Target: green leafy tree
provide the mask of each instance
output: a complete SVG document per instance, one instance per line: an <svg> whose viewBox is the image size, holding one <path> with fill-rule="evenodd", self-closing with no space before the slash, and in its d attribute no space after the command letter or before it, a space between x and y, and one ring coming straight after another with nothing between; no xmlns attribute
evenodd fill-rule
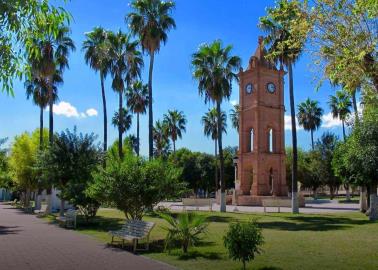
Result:
<svg viewBox="0 0 378 270"><path fill-rule="evenodd" d="M250 261L255 259L256 254L260 254L262 251L260 247L264 242L262 232L255 220L250 222L243 222L233 223L229 225L229 228L224 237L224 244L228 251L230 256L233 260L237 260L242 261L244 270L246 269L246 263Z"/></svg>
<svg viewBox="0 0 378 270"><path fill-rule="evenodd" d="M115 207L124 213L127 219L135 219L140 220L143 216L146 210L151 209L158 203L163 200L179 197L184 187L178 180L180 173L181 172L159 159L148 161L142 158L135 156L129 152L125 155L123 159L115 158L111 155L108 155L106 169L100 171L94 174L95 181L89 189L88 194L103 203L107 203Z"/></svg>
<svg viewBox="0 0 378 270"><path fill-rule="evenodd" d="M240 113L240 106L239 104L235 104L231 110L230 117L232 123L232 127L235 128L239 133L239 129Z"/></svg>
<svg viewBox="0 0 378 270"><path fill-rule="evenodd" d="M30 134L26 132L20 135L15 137L14 142L11 147L9 160L9 164L10 174L13 181L18 190L20 190L24 195L23 200L24 206L28 206L29 204L31 192L38 188L39 184L39 175L35 168L37 161L39 150L39 129ZM47 133L44 129L44 137L47 138Z"/></svg>
<svg viewBox="0 0 378 270"><path fill-rule="evenodd" d="M333 199L335 192L338 188L340 186L341 182L340 178L335 175L332 166L332 162L335 149L338 142L338 137L334 134L326 131L316 143L315 151L319 151L321 161L317 169L319 173L321 179L324 184L329 186L331 195L331 199Z"/></svg>
<svg viewBox="0 0 378 270"><path fill-rule="evenodd" d="M142 66L143 68L143 60L141 52L138 49L138 41L132 41L131 36L120 31L116 33L109 32L108 37L110 45L109 54L111 65L110 71L112 78L112 87L114 91L118 93L119 97L118 111L119 119L124 119L123 112L124 112L123 105L123 97L126 87L129 87L133 81L140 77ZM122 146L122 136L124 132L123 126L121 122L118 122L118 132L119 154L121 158L123 157Z"/></svg>
<svg viewBox="0 0 378 270"><path fill-rule="evenodd" d="M318 129L320 128L322 120L323 110L320 106L319 108L319 102L314 100L311 100L308 98L303 102L298 105L298 121L299 125L303 126L304 130L309 131L310 131L311 135L311 140L312 150L314 150L314 145L313 132Z"/></svg>
<svg viewBox="0 0 378 270"><path fill-rule="evenodd" d="M154 156L156 157L167 158L171 151L170 143L168 135L168 128L165 122L158 120L155 124L153 131L154 147Z"/></svg>
<svg viewBox="0 0 378 270"><path fill-rule="evenodd" d="M182 133L186 131L186 125L187 121L185 116L183 112L182 111L172 110L174 111L168 110L168 113L164 115L164 120L165 124L167 127L167 131L172 140L173 144L173 152L177 151L176 150L176 147L175 142L176 142L178 138L182 138Z"/></svg>
<svg viewBox="0 0 378 270"><path fill-rule="evenodd" d="M86 194L86 189L92 181L92 174L100 163L102 159L102 152L96 143L97 137L93 134L78 134L75 128L72 132L67 130L57 135L53 145L43 152L39 158L38 167L45 179L55 179L54 185L60 190L59 196L61 200L60 214L64 215L64 202L68 201L75 206L78 207L86 218L92 217L96 214L99 203Z"/></svg>
<svg viewBox="0 0 378 270"><path fill-rule="evenodd" d="M11 189L13 185L9 170L9 158L7 154L7 149L4 149L3 146L9 138L3 138L1 139L0 140L0 187L3 188L7 189Z"/></svg>
<svg viewBox="0 0 378 270"><path fill-rule="evenodd" d="M107 116L106 95L104 82L106 78L110 71L110 64L109 49L110 47L108 37L108 32L101 27L95 27L92 31L86 34L86 40L83 42L82 49L85 52L84 57L86 64L90 66L95 72L99 72L100 78L101 87L101 91L103 110L103 148L105 153L107 150Z"/></svg>
<svg viewBox="0 0 378 270"><path fill-rule="evenodd" d="M353 184L361 186L369 187L370 197L370 208L368 212L370 220L378 220L377 201L377 181L378 177L377 173L378 163L378 122L375 114L367 115L354 129L351 135L346 141L346 145L343 149L343 162L342 167L347 168L351 174L350 180Z"/></svg>
<svg viewBox="0 0 378 270"><path fill-rule="evenodd" d="M318 65L320 73L320 82L326 79L334 83L342 85L349 94L353 94L359 88L372 87L375 93L378 93L378 45L377 4L375 0L370 1L360 0L347 1L341 0L316 0L308 8L308 17L312 20L311 43L313 49L314 63Z"/></svg>
<svg viewBox="0 0 378 270"><path fill-rule="evenodd" d="M175 218L169 214L162 213L158 214L170 225L162 227L167 233L165 240L165 248L170 250L175 243L179 242L184 254L187 254L189 246L194 246L201 241L201 235L205 233L208 225L206 221L206 217L202 215L197 214L193 212L185 212L179 214L177 218Z"/></svg>
<svg viewBox="0 0 378 270"><path fill-rule="evenodd" d="M346 139L345 126L345 122L347 118L350 114L351 112L351 108L352 104L349 96L346 92L342 91L337 91L335 96L331 95L330 95L328 103L332 113L333 117L334 118L338 118L342 121L343 136L344 142Z"/></svg>
<svg viewBox="0 0 378 270"><path fill-rule="evenodd" d="M150 57L148 87L148 95L151 101L148 103L149 109L149 157L153 158L153 108L152 104L153 100L152 82L154 59L156 53L159 52L162 43L165 44L168 38L168 32L176 26L175 22L171 15L172 11L175 7L175 3L171 1L166 2L159 0L135 0L130 4L133 11L126 16L126 20L132 33L138 36L144 51L148 53Z"/></svg>
<svg viewBox="0 0 378 270"><path fill-rule="evenodd" d="M269 45L267 58L276 62L280 63L281 68L285 65L288 71L289 81L290 112L291 118L292 142L293 149L292 186L292 213L299 213L297 193L298 189L297 184L298 163L297 150L296 117L295 110L294 91L293 72L292 67L299 58L303 50L307 37L310 26L307 16L303 11L302 3L297 0L290 1L286 0L277 0L275 8L267 8L267 16L260 18L259 25L267 34L263 42Z"/></svg>
<svg viewBox="0 0 378 270"><path fill-rule="evenodd" d="M43 37L44 32L39 31L39 24L44 18L49 17L50 19L49 31L57 34L59 26L70 21L70 15L61 7L55 7L49 4L48 0L41 1L37 0L15 0L11 1L1 1L0 6L0 70L3 70L0 74L1 91L14 95L13 82L17 79L21 79L30 72L30 66L25 52L27 52L32 39Z"/></svg>
<svg viewBox="0 0 378 270"><path fill-rule="evenodd" d="M192 58L193 76L198 82L198 86L199 94L204 97L205 103L210 102L216 103L217 116L222 114L221 104L224 99L229 99L232 91L232 81L238 81L237 71L239 71L241 64L241 59L237 56L231 55L232 47L229 45L223 48L220 40L216 40L210 44L204 44L200 46L197 52L193 54ZM218 132L217 136L219 153L220 167L221 203L220 211L222 212L226 211L225 189L224 172L224 162L222 142L222 132ZM221 118L217 118L217 124L218 130L223 130Z"/></svg>
<svg viewBox="0 0 378 270"><path fill-rule="evenodd" d="M215 190L218 191L218 187L219 183L218 178L218 160L217 156L218 156L217 152L218 146L218 116L216 108L211 108L213 109L209 109L207 113L202 117L201 121L204 127L204 133L207 137L211 137L212 140L214 140L214 146L215 164L214 168L215 178ZM227 133L227 117L225 112L221 112L222 129L222 133Z"/></svg>
<svg viewBox="0 0 378 270"><path fill-rule="evenodd" d="M139 120L140 114L144 114L148 105L149 101L148 89L148 85L143 85L142 81L136 81L138 82L134 82L131 86L127 88L126 96L127 100L127 105L130 110L137 115L137 145L136 152L139 157L140 149L140 124Z"/></svg>

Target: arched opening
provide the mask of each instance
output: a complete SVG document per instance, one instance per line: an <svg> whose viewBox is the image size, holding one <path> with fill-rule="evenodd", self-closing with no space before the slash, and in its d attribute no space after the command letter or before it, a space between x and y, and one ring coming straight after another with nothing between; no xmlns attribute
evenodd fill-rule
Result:
<svg viewBox="0 0 378 270"><path fill-rule="evenodd" d="M272 153L273 151L274 153L273 140L273 129L271 128L269 128L268 133L268 139L267 137L268 141L267 139L268 143L268 151Z"/></svg>
<svg viewBox="0 0 378 270"><path fill-rule="evenodd" d="M249 142L249 147L250 145L249 150L251 152L255 151L254 150L254 130L252 127L250 131Z"/></svg>

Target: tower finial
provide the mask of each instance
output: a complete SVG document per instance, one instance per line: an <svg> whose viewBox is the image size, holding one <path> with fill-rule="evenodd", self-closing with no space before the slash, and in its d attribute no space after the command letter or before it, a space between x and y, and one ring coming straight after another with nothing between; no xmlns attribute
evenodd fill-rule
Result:
<svg viewBox="0 0 378 270"><path fill-rule="evenodd" d="M262 44L264 39L263 36L259 36L258 38L258 42L261 47Z"/></svg>

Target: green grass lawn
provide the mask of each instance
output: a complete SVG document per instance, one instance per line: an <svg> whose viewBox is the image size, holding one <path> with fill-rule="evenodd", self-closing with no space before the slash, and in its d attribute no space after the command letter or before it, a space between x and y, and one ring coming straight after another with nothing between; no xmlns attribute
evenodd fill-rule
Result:
<svg viewBox="0 0 378 270"><path fill-rule="evenodd" d="M281 213L253 214L205 212L200 213L207 216L210 225L201 245L191 248L188 256L183 256L180 249L174 250L170 254L163 252L163 241L165 234L161 227L166 222L159 218L147 215L145 219L157 223L151 234L152 242L150 251L140 254L173 265L181 269L207 270L212 269L241 269L241 263L230 260L223 245L223 236L230 222L234 222L256 218L263 229L263 234L265 238L264 251L262 255L257 256L256 260L248 265L249 269L374 269L378 269L378 223L370 223L363 214L357 213L318 215L303 214L295 215ZM110 209L101 209L98 213L98 217L90 224L86 225L80 222L77 231L92 236L101 241L107 242L111 239L107 234L108 230L119 228L124 221L124 217L121 212Z"/></svg>

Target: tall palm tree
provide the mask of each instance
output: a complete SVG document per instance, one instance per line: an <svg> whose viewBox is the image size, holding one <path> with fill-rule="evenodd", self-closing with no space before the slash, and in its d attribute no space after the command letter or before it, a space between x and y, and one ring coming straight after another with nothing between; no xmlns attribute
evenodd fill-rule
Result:
<svg viewBox="0 0 378 270"><path fill-rule="evenodd" d="M170 152L170 144L168 134L168 129L167 124L162 121L158 120L155 124L153 131L154 147L154 155L155 157L159 157L166 158Z"/></svg>
<svg viewBox="0 0 378 270"><path fill-rule="evenodd" d="M308 98L303 102L298 105L298 119L299 125L303 126L304 130L309 131L310 131L311 135L312 150L314 150L314 147L313 132L320 127L322 121L321 118L323 114L323 109L319 107L319 102L314 100L311 100Z"/></svg>
<svg viewBox="0 0 378 270"><path fill-rule="evenodd" d="M126 16L126 19L133 34L138 36L144 51L148 53L150 57L148 87L149 91L148 96L150 97L149 108L149 157L153 158L153 108L152 103L153 99L152 86L152 80L154 60L154 56L160 49L161 43L166 44L168 37L168 33L171 29L176 27L175 20L171 17L171 13L175 6L175 2L169 1L165 2L160 0L135 0L130 4L133 11Z"/></svg>
<svg viewBox="0 0 378 270"><path fill-rule="evenodd" d="M186 125L187 121L182 111L173 110L173 111L168 110L168 113L164 115L164 120L163 120L167 126L167 129L168 133L172 140L173 144L173 151L175 154L176 146L175 148L175 143L178 138L182 138L182 132L186 132Z"/></svg>
<svg viewBox="0 0 378 270"><path fill-rule="evenodd" d="M39 146L41 150L43 146L43 129L44 127L43 112L49 103L48 87L47 82L44 77L38 76L41 75L37 72L32 72L32 78L25 81L26 95L28 99L32 98L34 104L40 107L40 144ZM53 94L53 102L55 103L58 98L57 93L57 85L63 81L58 71L54 74Z"/></svg>
<svg viewBox="0 0 378 270"><path fill-rule="evenodd" d="M203 117L201 121L204 127L204 133L207 137L211 137L212 140L214 140L215 158L216 162L215 163L215 190L218 191L218 172L217 151L218 127L218 114L216 108L213 108L208 110ZM222 126L222 133L227 133L227 117L225 112L222 112L221 116Z"/></svg>
<svg viewBox="0 0 378 270"><path fill-rule="evenodd" d="M230 117L232 124L233 128L235 128L239 133L240 110L240 106L239 104L235 104L231 110Z"/></svg>
<svg viewBox="0 0 378 270"><path fill-rule="evenodd" d="M269 45L268 52L271 58L276 62L280 62L280 68L283 69L283 64L287 69L288 71L289 81L290 112L291 116L292 143L293 152L292 173L292 213L299 213L298 198L297 192L298 192L297 176L298 172L298 158L297 141L294 93L293 71L292 67L299 58L303 50L306 39L305 34L292 31L291 27L293 21L300 18L302 10L298 1L280 0L274 8L268 9L267 16L260 18L259 27L268 34L263 41L268 45Z"/></svg>
<svg viewBox="0 0 378 270"><path fill-rule="evenodd" d="M130 128L132 123L132 116L128 109L122 108L122 114L121 114L119 114L119 111L116 111L112 119L112 125L118 128L122 133L123 134L127 132ZM120 115L123 117L121 118L120 119Z"/></svg>
<svg viewBox="0 0 378 270"><path fill-rule="evenodd" d="M119 118L123 120L123 97L125 90L125 82L127 86L131 85L132 81L139 77L143 66L143 60L141 52L138 51L138 42L131 40L131 36L123 33L120 31L116 33L108 32L108 37L110 45L109 54L111 61L110 72L112 76L112 89L117 92L119 96L119 106L118 110ZM123 158L122 143L123 143L122 136L123 133L122 126L118 126L118 140L119 154L120 158Z"/></svg>
<svg viewBox="0 0 378 270"><path fill-rule="evenodd" d="M149 101L148 89L148 85L143 85L142 81L137 81L130 86L132 87L128 87L126 93L127 105L133 113L136 113L137 117L137 139L136 137L137 143L136 150L137 156L139 156L140 150L140 123L139 118L140 114L144 114L148 105Z"/></svg>
<svg viewBox="0 0 378 270"><path fill-rule="evenodd" d="M86 34L86 40L83 42L82 49L85 53L84 57L86 62L95 72L99 72L100 77L103 111L103 149L105 153L107 150L107 113L106 98L104 82L106 77L110 70L109 48L108 35L107 31L101 27L95 27L92 31Z"/></svg>
<svg viewBox="0 0 378 270"><path fill-rule="evenodd" d="M51 145L53 141L53 105L56 100L54 92L54 77L58 71L61 76L65 68L69 68L68 61L69 53L75 50L75 46L73 41L70 37L70 29L66 26L61 26L56 33L54 33L48 30L49 26L47 23L41 30L45 36L41 39L34 39L31 52L35 52L28 57L33 60L31 68L34 73L38 73L38 77L44 78L48 89L49 109L49 140Z"/></svg>
<svg viewBox="0 0 378 270"><path fill-rule="evenodd" d="M352 103L349 95L344 91L337 91L335 95L336 96L330 95L329 97L329 101L328 103L330 107L333 117L334 118L338 118L342 121L343 137L344 141L346 140L345 125L345 121L348 116L351 112Z"/></svg>
<svg viewBox="0 0 378 270"><path fill-rule="evenodd" d="M205 44L200 46L197 52L192 55L192 64L194 71L193 76L198 82L199 95L204 96L205 102L206 103L210 101L216 103L216 108L218 115L221 115L221 104L224 99L229 99L232 91L232 81L238 81L237 71L239 71L241 61L239 57L231 55L232 46L222 47L222 44L220 40L216 40L210 44ZM222 144L222 135L221 131L218 135L218 145L220 165L221 201L220 212L226 212L224 172L224 162ZM218 130L223 130L222 126L222 122L220 118L218 118Z"/></svg>

